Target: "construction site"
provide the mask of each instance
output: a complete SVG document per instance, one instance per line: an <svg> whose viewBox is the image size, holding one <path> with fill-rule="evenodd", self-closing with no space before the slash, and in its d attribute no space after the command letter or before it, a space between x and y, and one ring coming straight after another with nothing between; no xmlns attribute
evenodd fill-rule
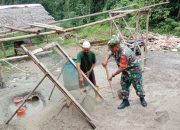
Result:
<svg viewBox="0 0 180 130"><path fill-rule="evenodd" d="M0 60L0 130L90 130L94 129L99 130L180 130L180 93L179 89L180 85L180 38L176 37L162 37L158 39L155 35L149 32L149 20L152 10L158 6L168 4L168 2L164 2L147 6L137 9L127 9L127 7L114 9L87 15L70 18L68 19L56 20L46 11L42 5L36 4L0 6L0 51L3 56ZM130 106L122 110L116 109L122 100L118 92L121 88L120 82L121 74L114 77L112 81L108 80L109 75L116 71L118 67L114 60L110 59L106 70L102 65L103 60L108 52L108 48L107 41L89 40L91 44L91 50L95 52L97 61L94 69L97 85L96 87L82 71L83 78L85 82L83 89L79 84L78 73L76 63L77 53L82 50L81 44L86 37L79 37L75 31L80 29L109 22L109 30L107 39L109 39L114 35L118 35L121 39L121 43L129 47L136 55L141 62L143 79L143 85L146 95L147 107L142 107L133 86L130 87L130 94L129 98ZM59 27L60 23L76 20L106 14L107 17L101 20L74 27L65 28ZM73 35L77 40L75 44L67 46L62 43L62 39L67 39ZM132 17L134 22L134 27L130 27L125 17ZM120 24L123 24L126 28L128 36L123 33ZM10 55L7 49L8 47L13 49L15 55ZM145 30L143 34L141 32L141 26L145 26ZM37 44L39 39L42 39L43 43Z"/></svg>

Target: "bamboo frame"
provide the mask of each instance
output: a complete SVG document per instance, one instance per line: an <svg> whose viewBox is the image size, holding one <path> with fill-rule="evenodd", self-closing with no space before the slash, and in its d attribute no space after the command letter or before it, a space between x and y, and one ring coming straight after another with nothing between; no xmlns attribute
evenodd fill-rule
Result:
<svg viewBox="0 0 180 130"><path fill-rule="evenodd" d="M44 36L58 33L63 33L60 31L60 32L57 30L55 31L44 32L37 34L32 34L20 36L7 38L2 38L0 39L0 43L2 42L13 41L22 39L34 37L39 36ZM98 24L103 23L107 21L109 21L117 18L122 17L128 14L120 14L122 15L118 15L114 17L105 19L104 20L100 20L95 22L90 23L75 27L64 29L64 32L68 32L72 31L86 27Z"/></svg>
<svg viewBox="0 0 180 130"><path fill-rule="evenodd" d="M129 26L123 16L122 18L125 24L131 35L135 40L135 37L132 32Z"/></svg>
<svg viewBox="0 0 180 130"><path fill-rule="evenodd" d="M59 82L43 64L39 62L39 61L36 57L36 56L31 53L31 52L26 49L24 45L21 45L21 46L23 49L33 61L40 69L43 73L47 75L47 76L54 84L67 98L67 99L72 101L72 102L76 107L79 111L85 118L93 129L97 128L96 127L92 120L90 116L81 106L72 95L68 92L64 86L59 83ZM56 45L57 49L62 52L63 56L64 55L74 66L75 64L72 60L57 43ZM102 99L103 99L101 95L99 93L96 88L94 89L101 98ZM92 84L88 79L87 81L91 84ZM85 78L87 78L86 75ZM85 75L84 73L83 76Z"/></svg>
<svg viewBox="0 0 180 130"><path fill-rule="evenodd" d="M36 32L24 29L21 29L10 27L9 28L16 30L18 30L24 32L34 33L36 34L32 34L20 36L14 37L4 38L0 38L0 42L2 50L3 50L4 56L5 58L6 56L6 52L2 44L3 44L2 42L12 41L19 40L27 38L30 38L38 36L45 36L57 33L61 33L73 31L84 27L90 26L101 23L108 21L114 21L115 18L126 16L127 14L134 13L147 14L148 12L148 15L146 19L146 22L150 21L149 20L149 9L156 6L169 3L170 2L164 2L160 3L148 6L143 7L139 9L131 10L127 10L123 11L119 9L121 9L129 6L126 6L121 8L109 10L102 12L92 14L81 16L76 17L67 19L60 20L55 23L62 22L66 22L71 20L75 20L88 17L94 16L106 13L110 13L109 12L113 14L121 13L122 14L111 18L109 18L102 20L98 21L83 25L75 27L64 29L59 28L61 27L51 25L43 24L45 25L41 24L40 26L38 25L36 24L35 26L43 27L43 28L47 29L52 29L53 31L38 33L38 31ZM146 23L146 34L145 50L147 53L147 45L146 47L147 40L148 34L147 36L148 31L148 27L149 25L150 24ZM138 46L139 50L141 50L140 47L139 48ZM56 24L54 23L49 23L52 24ZM8 29L8 26L6 26L7 27ZM117 28L116 25L115 27ZM129 5L131 6L133 5ZM119 10L121 11L118 11ZM112 30L112 27L111 28Z"/></svg>
<svg viewBox="0 0 180 130"><path fill-rule="evenodd" d="M56 31L53 31L49 32L39 33L38 35L34 34L29 35L19 36L15 38L4 38L0 39L0 42L7 41L19 40L21 39L33 37L38 36L48 35L56 33ZM163 2L161 3L160 3L144 7L136 10L124 11L124 15L125 14L133 13L139 11L145 11L143 10L148 9L152 7L156 7L154 6L170 3L168 2ZM84 16L85 17L81 16L79 17L78 17L67 19L69 22L69 20L73 20L78 19L86 17ZM65 32L68 31L72 31L78 29L79 29L79 27L75 27L70 29L65 30ZM103 23L103 22L113 20L111 19L105 19L105 21L103 19L102 22L98 22L97 21L97 25L99 23ZM88 17L95 15L94 16L102 13L100 12L101 13L96 13L88 15L85 16ZM111 11L111 13L118 13L118 11L109 10L109 11L106 11L106 13L110 11ZM90 25L86 25L88 26L95 25L92 23L88 24ZM66 21L65 19L58 22ZM122 13L122 11L119 11L119 13ZM86 27L85 25L83 26L82 24L82 27ZM117 10L116 8L115 10ZM95 21L94 23L96 23Z"/></svg>
<svg viewBox="0 0 180 130"><path fill-rule="evenodd" d="M122 39L124 44L126 43L121 32L118 27L113 18L112 22L114 25L116 29L120 35ZM111 12L110 14L109 12L109 17L112 18Z"/></svg>
<svg viewBox="0 0 180 130"><path fill-rule="evenodd" d="M87 15L79 16L72 18L71 18L60 20L50 23L48 24L53 25L59 23L66 22L74 20L78 20L79 19L88 17L95 16L102 14L109 13L107 12L118 10L129 7L136 5L137 4L134 4L126 6L120 8L109 10L101 12L91 14ZM11 33L15 33L17 32L7 31L2 31L4 32L0 32L0 34L3 34L11 32L10 35ZM24 29L28 29L32 27L25 27L27 28L22 28Z"/></svg>

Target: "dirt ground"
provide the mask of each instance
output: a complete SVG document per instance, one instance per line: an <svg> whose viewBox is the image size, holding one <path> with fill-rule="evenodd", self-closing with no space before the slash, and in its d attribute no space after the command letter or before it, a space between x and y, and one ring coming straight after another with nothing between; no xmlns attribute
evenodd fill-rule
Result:
<svg viewBox="0 0 180 130"><path fill-rule="evenodd" d="M118 110L117 107L121 102L117 97L113 98L107 81L105 71L101 65L102 59L106 54L107 50L106 46L95 46L91 49L97 54L97 64L95 68L97 83L100 87L100 91L105 99L105 102L97 106L93 113L91 114L97 127L96 130L166 130L180 130L180 90L180 52L156 51L148 51L146 58L145 71L143 74L144 89L146 93L146 98L148 105L145 109L140 104L139 98L136 95L133 87L131 87L130 96L130 106L123 110ZM14 119L7 125L5 125L5 121L12 115L12 111L9 113L9 104L14 96L31 90L34 86L32 84L39 81L38 76L42 76L37 67L30 61L22 61L18 63L24 69L36 71L33 76L27 77L20 73L14 73L15 78L14 79L23 81L26 78L30 79L22 84L16 84L15 80L11 81L10 86L6 88L0 89L0 130L90 130L91 128L83 117L76 109L73 105L69 107L64 106L62 98L64 96L58 92L60 91L55 91L50 102L47 98L52 88L43 86L53 86L48 80L41 88L36 91L41 92L41 96L44 101L43 107L34 114L23 119L19 118ZM65 49L70 56L74 57L80 48L76 46L65 47ZM120 74L112 80L112 84L115 90L120 89ZM108 65L110 73L114 72L117 67L114 61L112 59Z"/></svg>

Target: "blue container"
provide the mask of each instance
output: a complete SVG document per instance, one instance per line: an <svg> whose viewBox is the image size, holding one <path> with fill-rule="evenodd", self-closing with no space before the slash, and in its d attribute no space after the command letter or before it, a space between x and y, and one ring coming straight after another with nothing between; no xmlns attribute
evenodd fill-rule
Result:
<svg viewBox="0 0 180 130"><path fill-rule="evenodd" d="M70 91L72 90L75 90L79 88L79 86L78 73L76 68L70 61L68 62L67 62L64 69L62 75L63 73L63 77L64 87L68 88L66 89ZM76 59L74 59L72 60L76 61Z"/></svg>

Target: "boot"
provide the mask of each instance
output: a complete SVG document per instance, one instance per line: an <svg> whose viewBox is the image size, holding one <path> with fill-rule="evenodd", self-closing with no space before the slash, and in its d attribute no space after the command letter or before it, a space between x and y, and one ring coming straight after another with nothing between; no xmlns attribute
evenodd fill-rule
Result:
<svg viewBox="0 0 180 130"><path fill-rule="evenodd" d="M118 107L118 109L123 109L128 106L130 105L128 99L123 99L123 101Z"/></svg>
<svg viewBox="0 0 180 130"><path fill-rule="evenodd" d="M140 97L140 101L142 106L145 107L147 106L147 102L145 101L144 97Z"/></svg>

